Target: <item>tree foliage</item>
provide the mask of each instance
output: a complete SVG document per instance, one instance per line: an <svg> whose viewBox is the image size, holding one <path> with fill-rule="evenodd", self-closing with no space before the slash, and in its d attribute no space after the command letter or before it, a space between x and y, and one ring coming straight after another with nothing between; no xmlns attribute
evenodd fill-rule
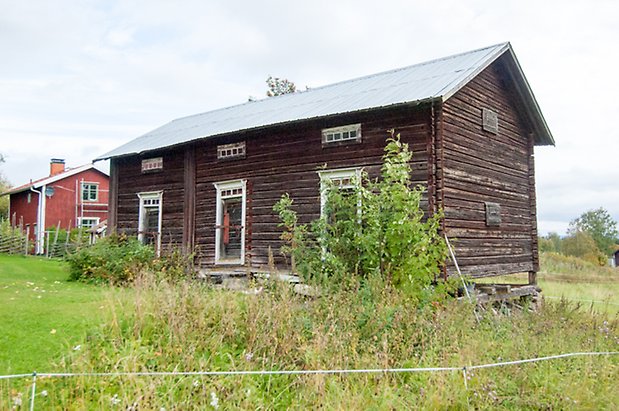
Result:
<svg viewBox="0 0 619 411"><path fill-rule="evenodd" d="M327 187L324 215L309 225L298 223L293 201L286 193L273 208L279 215L285 230L282 237L286 245L283 250L293 256L299 273L307 280L323 284L341 286L352 280L378 275L390 284L420 298L430 289L430 285L439 274L446 258L446 244L438 232L442 213L437 213L426 219L420 205L424 188L412 185L410 162L412 155L407 145L401 142L399 136L393 137L393 131L386 145L380 179L372 180L364 171L352 190L342 190L333 185Z"/></svg>
<svg viewBox="0 0 619 411"><path fill-rule="evenodd" d="M539 252L551 252L562 253L562 240L558 233L554 232L550 232L546 237L540 237L538 241L539 247Z"/></svg>
<svg viewBox="0 0 619 411"><path fill-rule="evenodd" d="M267 96L272 97L296 92L296 86L293 82L288 80L288 79L269 76L266 81L268 87Z"/></svg>
<svg viewBox="0 0 619 411"><path fill-rule="evenodd" d="M561 246L562 250L565 255L577 257L590 262L602 265L606 263L606 258L599 250L592 236L587 231L577 231L564 239Z"/></svg>
<svg viewBox="0 0 619 411"><path fill-rule="evenodd" d="M0 220L5 219L3 218L8 218L9 202L9 195L0 197ZM9 181L5 177L0 169L0 194L10 189L11 185ZM5 162L5 158L1 152L0 155L0 164Z"/></svg>
<svg viewBox="0 0 619 411"><path fill-rule="evenodd" d="M568 235L574 235L579 231L588 233L594 241L600 251L607 255L612 253L619 234L617 228L617 224L610 215L603 207L593 210L589 210L571 222L568 231Z"/></svg>

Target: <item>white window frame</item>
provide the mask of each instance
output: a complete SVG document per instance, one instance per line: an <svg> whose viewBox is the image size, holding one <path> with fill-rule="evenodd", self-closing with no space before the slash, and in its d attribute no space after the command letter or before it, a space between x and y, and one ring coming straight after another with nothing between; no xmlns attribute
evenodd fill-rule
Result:
<svg viewBox="0 0 619 411"><path fill-rule="evenodd" d="M99 184L98 182L94 182L82 181L80 186L81 188L81 198L82 202L87 202L91 203L93 202L97 202L99 198ZM95 188L95 199L84 199L85 187L86 186L94 186ZM90 187L88 191L89 193L90 191Z"/></svg>
<svg viewBox="0 0 619 411"><path fill-rule="evenodd" d="M362 137L361 129L361 125L361 123L353 124L323 129L322 132L322 141L323 145L337 144L343 142L349 142L353 141L360 142ZM350 137L350 132L354 132L352 131L356 132L354 137ZM343 137L345 133L349 133L347 137ZM341 137L336 138L337 134Z"/></svg>
<svg viewBox="0 0 619 411"><path fill-rule="evenodd" d="M246 216L246 212L247 180L241 179L214 183L216 191L216 205L215 238L215 264L220 265L243 265L245 260ZM242 204L241 220L242 224L241 231L241 245L240 256L238 260L222 259L220 254L221 244L221 231L218 227L223 224L223 200L229 198L234 198L240 196ZM231 190L241 190L241 194L235 193L230 193Z"/></svg>
<svg viewBox="0 0 619 411"><path fill-rule="evenodd" d="M97 226L100 222L100 218L98 217L78 217L78 223L79 227L86 228L92 228ZM84 227L83 222L85 220L93 220L94 222L95 223L90 226Z"/></svg>
<svg viewBox="0 0 619 411"><path fill-rule="evenodd" d="M159 171L163 169L163 157L154 157L156 158L143 159L141 163L141 172L144 173L156 171Z"/></svg>
<svg viewBox="0 0 619 411"><path fill-rule="evenodd" d="M246 154L246 145L245 141L240 142L222 145L217 145L217 157L219 160L236 159L240 159L245 158Z"/></svg>
<svg viewBox="0 0 619 411"><path fill-rule="evenodd" d="M348 179L351 182L347 184L337 184L338 188L354 188L355 186L354 182L360 183L362 168L343 168L341 169L335 169L318 171L320 182L320 211L321 217L325 217L325 210L326 206L328 189L331 183L335 181ZM361 212L361 197L358 200L358 212Z"/></svg>
<svg viewBox="0 0 619 411"><path fill-rule="evenodd" d="M156 191L152 192L142 192L137 194L139 201L138 226L138 240L143 243L144 237L144 222L143 218L145 213L146 208L152 208L156 207L152 204L156 201L158 202L157 206L159 211L158 216L157 238L155 242L156 247L156 255L160 256L162 229L163 203L163 191Z"/></svg>

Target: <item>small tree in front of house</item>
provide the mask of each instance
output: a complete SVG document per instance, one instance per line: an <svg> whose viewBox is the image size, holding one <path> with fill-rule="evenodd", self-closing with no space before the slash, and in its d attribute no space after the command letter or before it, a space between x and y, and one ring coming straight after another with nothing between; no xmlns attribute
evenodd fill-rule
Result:
<svg viewBox="0 0 619 411"><path fill-rule="evenodd" d="M412 185L410 162L412 155L407 144L400 142L400 135L394 136L393 130L387 141L380 178L372 180L365 171L350 189L342 190L336 185L328 185L323 195L326 199L322 217L310 224L298 224L293 202L286 193L273 209L279 213L284 231L282 238L286 244L284 251L294 256L298 272L307 281L330 285L345 285L350 280L378 275L390 284L415 296L420 296L438 276L447 256L445 243L439 232L442 213L438 212L427 218L420 206L424 188Z"/></svg>

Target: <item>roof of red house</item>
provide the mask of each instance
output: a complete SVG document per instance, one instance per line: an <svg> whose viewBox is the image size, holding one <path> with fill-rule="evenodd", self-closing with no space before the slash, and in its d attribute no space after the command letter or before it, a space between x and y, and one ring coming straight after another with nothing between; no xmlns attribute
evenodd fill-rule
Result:
<svg viewBox="0 0 619 411"><path fill-rule="evenodd" d="M81 166L72 168L68 168L63 172L50 176L45 177L19 186L14 187L9 190L5 192L0 194L0 196L15 194L24 191L28 190L31 188L36 188L51 184L55 182L91 169L94 169L99 172L106 175L105 173L95 168L93 164L86 164Z"/></svg>

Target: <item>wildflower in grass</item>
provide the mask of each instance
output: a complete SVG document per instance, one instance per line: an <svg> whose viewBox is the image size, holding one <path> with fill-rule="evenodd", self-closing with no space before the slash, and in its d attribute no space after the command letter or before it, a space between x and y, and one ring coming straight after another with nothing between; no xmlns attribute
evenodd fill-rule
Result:
<svg viewBox="0 0 619 411"><path fill-rule="evenodd" d="M73 347L73 351L80 351L81 349L81 345L77 344L79 345L77 345Z"/></svg>
<svg viewBox="0 0 619 411"><path fill-rule="evenodd" d="M210 394L211 398L210 404L214 409L218 409L219 407L219 400L215 392L211 392Z"/></svg>
<svg viewBox="0 0 619 411"><path fill-rule="evenodd" d="M45 397L49 396L48 395L48 391L46 390L44 390L40 392L40 396Z"/></svg>
<svg viewBox="0 0 619 411"><path fill-rule="evenodd" d="M254 354L250 352L249 352L245 354L245 358L247 361L251 361L253 358Z"/></svg>
<svg viewBox="0 0 619 411"><path fill-rule="evenodd" d="M198 380L194 380L192 385L196 388L200 386L200 384Z"/></svg>
<svg viewBox="0 0 619 411"><path fill-rule="evenodd" d="M16 408L21 407L22 403L22 393L17 393L12 399L13 404L13 408Z"/></svg>
<svg viewBox="0 0 619 411"><path fill-rule="evenodd" d="M119 397L118 399L118 394L113 394L115 395L111 397L110 402L112 406L119 404L121 401Z"/></svg>
<svg viewBox="0 0 619 411"><path fill-rule="evenodd" d="M50 334L56 334L57 330L56 332L56 329L52 329L50 332Z"/></svg>

